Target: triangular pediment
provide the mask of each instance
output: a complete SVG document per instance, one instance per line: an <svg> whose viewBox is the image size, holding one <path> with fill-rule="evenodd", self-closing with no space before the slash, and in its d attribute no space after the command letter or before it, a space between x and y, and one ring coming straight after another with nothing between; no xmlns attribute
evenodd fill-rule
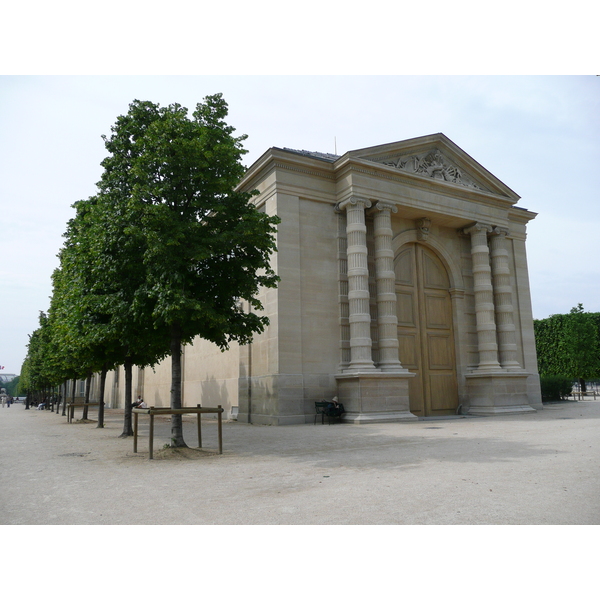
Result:
<svg viewBox="0 0 600 600"><path fill-rule="evenodd" d="M397 156L381 157L370 160L410 173L433 179L456 184L485 191L491 191L471 176L455 163L438 148L435 147L427 151L418 153L408 153Z"/></svg>
<svg viewBox="0 0 600 600"><path fill-rule="evenodd" d="M349 152L350 157L376 163L418 177L459 186L506 197L516 202L520 197L472 158L442 133Z"/></svg>

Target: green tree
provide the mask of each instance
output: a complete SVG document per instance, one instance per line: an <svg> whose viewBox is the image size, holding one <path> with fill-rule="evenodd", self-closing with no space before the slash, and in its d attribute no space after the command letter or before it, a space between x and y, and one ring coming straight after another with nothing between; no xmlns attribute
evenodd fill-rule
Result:
<svg viewBox="0 0 600 600"><path fill-rule="evenodd" d="M585 379L600 377L600 313L593 313L585 312L582 305L578 304L567 314L561 314L553 315L545 319L534 321L534 328L539 371L541 376L564 376L579 380L582 390L585 391Z"/></svg>
<svg viewBox="0 0 600 600"><path fill-rule="evenodd" d="M578 379L580 383L582 392L586 391L585 379L600 376L600 348L598 327L592 313L585 312L581 303L571 309L566 325L566 339L564 345L568 357L568 375Z"/></svg>
<svg viewBox="0 0 600 600"><path fill-rule="evenodd" d="M131 224L120 216L126 211L124 205L105 193L74 204L76 215L69 223L65 236L66 240L60 254L61 268L55 272L52 305L56 307L57 320L61 328L63 346L67 348L79 366L78 378L88 379L87 393L92 372L100 372L99 414L98 427L103 427L104 390L107 371L120 364L124 364L126 386L123 436L132 435L131 416L132 388L132 366L151 366L168 353L168 346L157 335L151 324L148 300L138 295L145 275L140 252L141 240L127 231Z"/></svg>
<svg viewBox="0 0 600 600"><path fill-rule="evenodd" d="M86 376L90 371L90 364L91 358L89 352L84 352L82 343L83 327L76 327L79 316L77 309L77 301L78 282L72 275L68 265L64 259L65 255L62 249L59 255L62 266L55 270L52 276L53 284L53 290L48 313L51 326L51 333L56 353L54 367L58 379L62 385L68 380L73 380L72 393L74 401L75 380ZM65 396L62 400L64 416L66 413L67 398ZM84 412L84 419L88 414Z"/></svg>
<svg viewBox="0 0 600 600"><path fill-rule="evenodd" d="M19 396L19 387L20 375L18 375L11 381L6 383L4 386L8 394L14 397Z"/></svg>
<svg viewBox="0 0 600 600"><path fill-rule="evenodd" d="M27 355L21 367L19 385L19 393L20 395L24 394L26 396L25 405L25 409L28 410L29 408L29 390L31 386L30 381L30 359Z"/></svg>
<svg viewBox="0 0 600 600"><path fill-rule="evenodd" d="M48 315L40 310L39 319L39 327L29 336L28 351L26 360L27 366L26 376L23 383L27 385L28 396L34 396L37 400L41 400L50 394L52 388L60 383L60 359L53 333L52 322Z"/></svg>
<svg viewBox="0 0 600 600"><path fill-rule="evenodd" d="M150 302L153 328L169 342L172 368L171 408L181 408L181 347L199 336L215 343L224 351L233 340L243 344L250 341L254 333L263 331L269 320L254 313L263 309L257 297L260 286L275 287L278 279L270 265L270 255L275 249L275 227L279 220L260 212L251 202L252 194L235 190L244 170L240 160L245 152L241 143L247 136L233 137L234 128L226 124L227 106L221 94L206 97L189 118L187 109L177 104L162 107L149 102L133 101L126 116L118 117L110 138L104 138L109 155L103 162L104 171L99 186L103 196L113 198L122 211L120 218L127 226L126 233L141 241L138 248L143 257L144 280L137 292L138 308L146 311ZM173 446L184 446L181 415L173 415L171 437ZM246 300L253 309L247 313L243 310L241 300Z"/></svg>

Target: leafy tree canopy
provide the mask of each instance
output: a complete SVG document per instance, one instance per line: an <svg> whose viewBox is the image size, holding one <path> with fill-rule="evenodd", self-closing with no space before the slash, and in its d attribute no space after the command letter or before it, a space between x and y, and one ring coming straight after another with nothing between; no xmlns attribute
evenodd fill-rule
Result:
<svg viewBox="0 0 600 600"><path fill-rule="evenodd" d="M118 117L109 136L103 136L108 155L102 162L104 170L95 196L75 203L76 215L68 224L65 244L59 255L61 262L53 277L54 289L49 314L40 316L40 329L33 333L22 378L27 385L52 385L65 378L82 377L94 371L124 363L127 372L126 409L130 398L131 365L149 366L171 353L172 375L171 407L181 407L180 346L199 336L226 350L231 342L247 343L269 323L257 294L262 287L276 287L278 280L269 260L275 249L275 233L279 218L260 211L252 202L253 194L236 189L245 170L241 162L245 136L234 137L234 128L224 122L229 110L221 94L206 97L189 117L187 109L176 103L162 108L153 102L134 100L126 114ZM183 445L180 414L178 430L174 432L175 445Z"/></svg>
<svg viewBox="0 0 600 600"><path fill-rule="evenodd" d="M253 194L239 191L235 188L244 172L241 158L245 152L241 143L247 136L233 137L234 128L226 124L227 106L221 94L206 97L189 118L187 109L177 104L161 107L150 102L133 101L126 116L119 117L105 143L110 154L102 163L105 170L99 185L103 197L117 203L127 227L124 233L137 239L145 272L139 295L152 303L152 319L156 329L167 328L186 344L198 335L226 349L230 341L249 342L253 333L263 330L268 321L266 317L242 311L240 300L245 299L255 311L263 309L257 297L260 286L274 287L278 280L270 265L269 255L275 250L274 233L278 219L258 211L251 201Z"/></svg>
<svg viewBox="0 0 600 600"><path fill-rule="evenodd" d="M600 377L600 313L593 313L585 312L582 305L578 304L567 314L557 314L541 320L534 320L534 328L539 369L540 375L561 375L582 380Z"/></svg>
<svg viewBox="0 0 600 600"><path fill-rule="evenodd" d="M234 128L226 124L227 106L221 94L206 97L189 117L187 109L176 103L165 107L146 101L133 101L127 114L118 118L109 137L104 138L109 155L102 163L104 171L98 186L102 213L111 217L106 229L113 230L114 250L121 257L121 246L127 246L125 261L118 259L114 264L133 269L132 276L136 283L133 321L151 323L158 337L169 343L172 369L171 408L181 408L181 346L199 336L214 343L224 351L232 341L247 343L268 324L268 317L255 313L263 308L258 298L260 287L276 287L278 279L270 264L270 254L275 251L275 228L280 219L258 210L251 201L253 194L235 189L245 171L240 159L246 152L241 145L246 136L234 137ZM172 445L184 446L180 415L172 415ZM245 300L252 309L245 312L241 300Z"/></svg>

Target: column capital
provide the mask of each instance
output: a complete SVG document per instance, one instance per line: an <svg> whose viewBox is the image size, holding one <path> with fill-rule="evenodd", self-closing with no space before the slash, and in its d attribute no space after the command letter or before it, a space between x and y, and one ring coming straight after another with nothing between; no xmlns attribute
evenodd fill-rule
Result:
<svg viewBox="0 0 600 600"><path fill-rule="evenodd" d="M352 196L342 201L337 203L335 208L338 212L348 208L350 206L357 206L362 205L362 208L370 208L372 205L371 201L365 198L358 196Z"/></svg>
<svg viewBox="0 0 600 600"><path fill-rule="evenodd" d="M463 234L471 235L479 232L484 231L489 234L493 229L491 225L485 223L477 222L462 230Z"/></svg>
<svg viewBox="0 0 600 600"><path fill-rule="evenodd" d="M394 213L398 213L398 209L397 207L394 203L383 201L377 201L374 206L373 210L384 211L388 210Z"/></svg>
<svg viewBox="0 0 600 600"><path fill-rule="evenodd" d="M509 229L504 227L497 226L493 226L492 230L489 234L499 236L505 237L509 235Z"/></svg>
<svg viewBox="0 0 600 600"><path fill-rule="evenodd" d="M465 289L463 288L450 288L449 292L452 299L464 299L465 295Z"/></svg>

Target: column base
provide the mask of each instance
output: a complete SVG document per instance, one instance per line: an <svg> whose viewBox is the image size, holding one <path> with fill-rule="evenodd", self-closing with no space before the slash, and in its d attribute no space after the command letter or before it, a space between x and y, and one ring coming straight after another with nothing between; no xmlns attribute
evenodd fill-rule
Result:
<svg viewBox="0 0 600 600"><path fill-rule="evenodd" d="M530 405L527 381L530 374L524 371L518 372L502 371L504 372L474 372L466 375L467 388L470 404L467 414L487 416L506 414L514 414L533 413L537 410Z"/></svg>
<svg viewBox="0 0 600 600"><path fill-rule="evenodd" d="M408 421L415 421L419 419L409 411L408 379L416 375L406 370L405 372L367 372L345 373L336 375L338 395L339 400L344 406L346 413L341 419L345 422L357 424Z"/></svg>
<svg viewBox="0 0 600 600"><path fill-rule="evenodd" d="M514 405L516 406L494 407L472 407L469 409L467 414L481 416L493 416L505 414L512 414L533 413L538 412L529 405Z"/></svg>
<svg viewBox="0 0 600 600"><path fill-rule="evenodd" d="M374 364L363 364L353 365L352 362L349 366L344 369L344 373L353 373L374 372L379 372L379 371Z"/></svg>
<svg viewBox="0 0 600 600"><path fill-rule="evenodd" d="M393 422L409 422L418 421L418 417L407 411L402 412L392 412L370 413L345 413L341 421L345 423L360 424Z"/></svg>

